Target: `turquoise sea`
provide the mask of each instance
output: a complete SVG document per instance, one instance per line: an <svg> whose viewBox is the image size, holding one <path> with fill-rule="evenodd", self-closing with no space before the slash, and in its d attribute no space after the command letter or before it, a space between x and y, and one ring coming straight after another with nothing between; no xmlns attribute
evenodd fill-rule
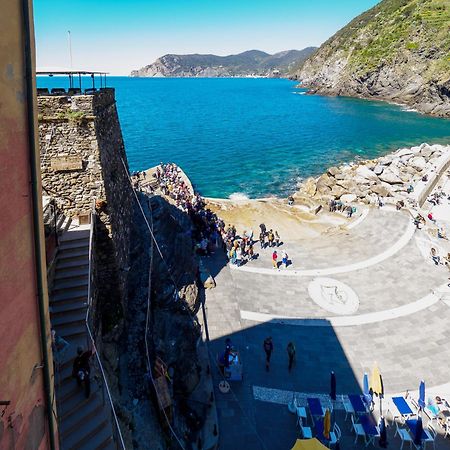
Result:
<svg viewBox="0 0 450 450"><path fill-rule="evenodd" d="M131 171L145 169L164 161L172 161L181 166L202 195L225 198L233 194L241 194L254 198L272 195L283 196L294 190L298 181L312 175L320 174L328 167L360 158L365 159L380 156L400 147L417 145L423 142L434 143L450 143L450 120L427 117L388 103L355 99L302 95L304 91L295 88L295 82L279 79L144 79L123 77L108 77L108 86L116 88L117 105ZM38 77L38 87L65 86L62 78Z"/></svg>

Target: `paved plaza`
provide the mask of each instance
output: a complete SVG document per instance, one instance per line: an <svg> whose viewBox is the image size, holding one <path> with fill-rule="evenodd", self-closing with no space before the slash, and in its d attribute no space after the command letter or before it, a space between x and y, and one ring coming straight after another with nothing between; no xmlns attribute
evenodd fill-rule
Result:
<svg viewBox="0 0 450 450"><path fill-rule="evenodd" d="M375 361L382 372L386 395L383 409L385 414L391 394L402 394L409 390L416 398L420 379L426 380L427 396L439 395L450 399L450 289L447 285L450 273L445 265L436 266L429 255L430 247L435 246L442 250L448 248L429 232L431 225L416 231L410 213L386 208L370 208L354 227L341 227L318 238L286 242L279 248L287 251L293 263L286 269L275 270L271 266L271 249L259 250L259 258L239 268L228 266L224 255L217 253L205 261L216 281L216 288L207 291L205 304L212 360L224 349L225 338L229 337L240 353L244 368L243 382L231 382L231 392L223 394L216 388L221 378L218 369L214 371L222 449L290 449L298 435L295 416L288 411L286 400L296 393L302 400L310 393L326 396L330 390L330 370L336 373L338 394L360 393L364 371L370 373ZM333 415L344 434L340 449L363 447L362 443L354 445L350 421L345 421L343 411L338 406ZM262 343L267 336L273 336L274 350L270 371L265 371ZM297 351L296 366L288 372L286 347L289 341L295 342ZM388 433L391 448L400 448L401 442L398 437L394 439L394 427L390 427ZM450 439L444 440L441 434L436 443L436 448L450 448ZM440 220L450 220L444 213Z"/></svg>

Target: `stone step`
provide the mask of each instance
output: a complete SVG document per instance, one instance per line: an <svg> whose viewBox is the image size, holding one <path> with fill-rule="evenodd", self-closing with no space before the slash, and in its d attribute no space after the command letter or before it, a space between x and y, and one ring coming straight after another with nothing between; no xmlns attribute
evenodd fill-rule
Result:
<svg viewBox="0 0 450 450"><path fill-rule="evenodd" d="M69 242L74 240L85 239L89 242L90 230L88 229L78 230L74 229L76 230L71 230L64 233L61 237L60 242Z"/></svg>
<svg viewBox="0 0 450 450"><path fill-rule="evenodd" d="M80 238L82 239L79 239L60 241L59 251L65 251L70 249L79 248L89 248L89 239L84 238Z"/></svg>
<svg viewBox="0 0 450 450"><path fill-rule="evenodd" d="M97 418L93 420L85 422L82 427L78 431L78 433L73 433L65 440L64 444L64 448L72 450L90 449L94 448L90 441L108 425L108 419L103 416L97 416Z"/></svg>
<svg viewBox="0 0 450 450"><path fill-rule="evenodd" d="M88 276L84 275L76 278L65 278L57 280L54 283L52 293L55 294L61 291L69 290L73 289L77 289L85 286L87 289L88 281Z"/></svg>
<svg viewBox="0 0 450 450"><path fill-rule="evenodd" d="M60 329L63 327L73 324L80 324L84 323L86 316L85 310L80 310L78 311L71 311L57 317L52 317L51 324L54 329Z"/></svg>
<svg viewBox="0 0 450 450"><path fill-rule="evenodd" d="M61 403L57 402L58 408L58 416L61 423L71 418L75 414L82 410L92 401L103 401L103 395L100 389L95 383L91 383L91 393L90 397L86 400L84 393L84 386L78 387L74 378L72 378L72 383L76 386L78 390L77 395L73 396L65 402Z"/></svg>
<svg viewBox="0 0 450 450"><path fill-rule="evenodd" d="M88 277L89 273L89 266L87 263L86 265L70 267L68 268L64 268L64 270L60 270L59 266L55 274L54 280L57 281L68 278Z"/></svg>
<svg viewBox="0 0 450 450"><path fill-rule="evenodd" d="M86 285L85 287L81 287L76 289L66 290L51 295L50 304L58 303L62 302L67 301L71 302L79 298L82 301L87 301L88 290Z"/></svg>
<svg viewBox="0 0 450 450"><path fill-rule="evenodd" d="M65 249L66 250L61 249L58 251L57 260L57 264L59 264L59 262L64 260L78 258L82 257L88 260L89 252L89 247L87 246L82 246L84 247L80 247Z"/></svg>
<svg viewBox="0 0 450 450"><path fill-rule="evenodd" d="M53 318L56 318L64 314L76 311L82 311L86 312L87 305L87 301L79 300L72 301L68 301L67 303L58 303L52 304L51 308L52 324L53 322Z"/></svg>
<svg viewBox="0 0 450 450"><path fill-rule="evenodd" d="M89 399L90 401L86 404L84 408L78 409L61 423L59 430L63 441L72 433L74 432L78 433L82 426L84 422L90 420L97 415L101 415L103 411L103 405L101 399L96 396Z"/></svg>
<svg viewBox="0 0 450 450"><path fill-rule="evenodd" d="M54 328L58 334L62 337L67 340L72 337L86 335L87 332L84 320L81 322L73 323L66 325L55 325Z"/></svg>
<svg viewBox="0 0 450 450"><path fill-rule="evenodd" d="M89 443L88 449L100 450L104 449L113 450L117 450L118 447L115 446L113 439L112 431L111 427L109 423L107 423L103 430L90 440Z"/></svg>
<svg viewBox="0 0 450 450"><path fill-rule="evenodd" d="M88 268L89 263L88 259L84 256L82 257L77 258L62 260L58 261L57 268L58 272L62 272L76 268L80 268L84 267Z"/></svg>

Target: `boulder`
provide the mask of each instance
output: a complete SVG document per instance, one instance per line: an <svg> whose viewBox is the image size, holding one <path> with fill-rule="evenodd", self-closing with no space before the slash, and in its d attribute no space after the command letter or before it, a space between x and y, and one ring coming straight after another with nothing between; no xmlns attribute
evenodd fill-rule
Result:
<svg viewBox="0 0 450 450"><path fill-rule="evenodd" d="M333 177L335 177L336 174L339 173L339 169L336 167L332 167L327 170L327 174Z"/></svg>
<svg viewBox="0 0 450 450"><path fill-rule="evenodd" d="M349 192L352 192L357 187L355 181L352 179L346 179L342 180L337 180L336 183L339 187L340 186Z"/></svg>
<svg viewBox="0 0 450 450"><path fill-rule="evenodd" d="M400 149L397 153L396 151L396 156L400 158L406 156L412 156L414 152L409 148L403 148L405 149Z"/></svg>
<svg viewBox="0 0 450 450"><path fill-rule="evenodd" d="M340 197L340 200L345 203L351 203L355 201L356 201L357 197L355 194L345 194Z"/></svg>
<svg viewBox="0 0 450 450"><path fill-rule="evenodd" d="M348 191L342 187L338 185L334 185L331 191L331 195L332 195L337 198L339 198Z"/></svg>
<svg viewBox="0 0 450 450"><path fill-rule="evenodd" d="M334 186L335 182L335 181L334 177L330 177L328 174L324 174L320 176L317 181L317 186L321 185L325 185L330 187L331 188Z"/></svg>
<svg viewBox="0 0 450 450"><path fill-rule="evenodd" d="M430 147L430 149L426 149L420 152L421 156L422 156L427 160L428 160L432 157L433 153L433 151Z"/></svg>
<svg viewBox="0 0 450 450"><path fill-rule="evenodd" d="M302 186L301 190L308 196L312 197L315 195L317 188L316 183L314 178L308 178L302 185Z"/></svg>
<svg viewBox="0 0 450 450"><path fill-rule="evenodd" d="M378 180L378 176L372 171L367 167L363 165L360 165L356 170L356 175L365 179L370 180L374 180L374 181Z"/></svg>
<svg viewBox="0 0 450 450"><path fill-rule="evenodd" d="M337 174L336 172L335 179L338 180L343 180L347 178L347 175L346 174L342 172L338 172Z"/></svg>
<svg viewBox="0 0 450 450"><path fill-rule="evenodd" d="M354 182L359 186L364 185L369 185L370 183L371 182L367 179L357 176L353 178ZM378 177L377 178L378 180Z"/></svg>
<svg viewBox="0 0 450 450"><path fill-rule="evenodd" d="M373 192L382 197L386 197L390 195L390 191L385 187L381 185L376 185L371 188L372 193Z"/></svg>
<svg viewBox="0 0 450 450"><path fill-rule="evenodd" d="M382 173L384 169L385 168L381 165L379 164L374 167L373 171L377 176L381 174L382 174Z"/></svg>
<svg viewBox="0 0 450 450"><path fill-rule="evenodd" d="M378 164L380 164L384 166L387 166L391 164L392 163L392 159L386 156L378 159Z"/></svg>
<svg viewBox="0 0 450 450"><path fill-rule="evenodd" d="M418 171L421 171L425 168L427 163L424 157L422 156L416 156L409 161L409 165Z"/></svg>
<svg viewBox="0 0 450 450"><path fill-rule="evenodd" d="M399 176L389 169L385 169L381 175L380 175L379 179L389 184L399 184L403 183Z"/></svg>

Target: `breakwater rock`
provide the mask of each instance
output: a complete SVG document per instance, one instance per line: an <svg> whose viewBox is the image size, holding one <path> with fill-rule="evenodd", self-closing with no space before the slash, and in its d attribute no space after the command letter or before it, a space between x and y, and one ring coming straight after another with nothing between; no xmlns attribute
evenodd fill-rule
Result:
<svg viewBox="0 0 450 450"><path fill-rule="evenodd" d="M428 179L439 167L446 155L450 158L450 146L437 145L429 145L425 143L418 146L400 149L395 152L377 159L363 161L330 168L322 176L308 178L299 186L299 190L294 196L297 204L304 204L308 207L312 207L311 199L320 204L328 203L331 199L339 199L345 203L360 202L369 204L377 202L379 198L383 198L383 203L390 203L394 204L399 201L414 200L414 189L419 183Z"/></svg>

